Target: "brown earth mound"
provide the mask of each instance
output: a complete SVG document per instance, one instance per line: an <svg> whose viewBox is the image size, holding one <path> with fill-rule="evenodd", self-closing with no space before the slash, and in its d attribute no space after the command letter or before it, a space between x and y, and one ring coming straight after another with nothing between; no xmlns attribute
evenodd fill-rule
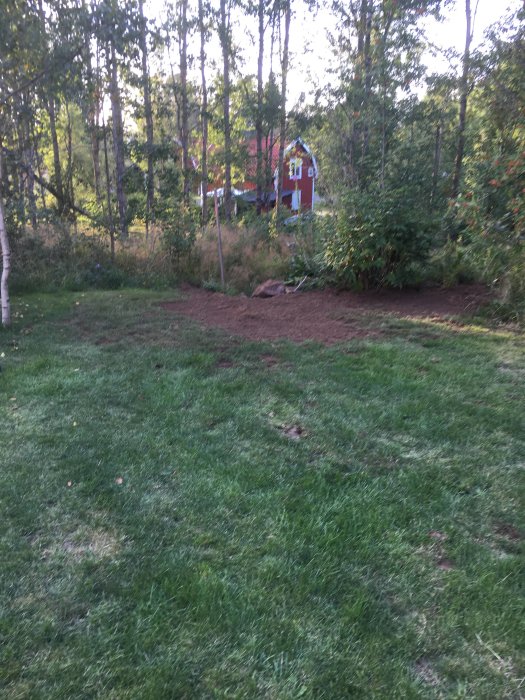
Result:
<svg viewBox="0 0 525 700"><path fill-rule="evenodd" d="M381 314L392 314L403 318L444 320L472 313L490 298L487 289L478 285L465 285L451 289L429 288L418 291L410 290L402 291L392 290L357 293L322 290L283 295L265 299L240 296L233 297L196 288L184 288L184 299L162 303L162 307L182 315L190 317L204 326L218 327L251 340L273 340L285 338L297 342L312 340L327 344L349 340L353 338L377 335L378 331L365 322L365 317Z"/></svg>

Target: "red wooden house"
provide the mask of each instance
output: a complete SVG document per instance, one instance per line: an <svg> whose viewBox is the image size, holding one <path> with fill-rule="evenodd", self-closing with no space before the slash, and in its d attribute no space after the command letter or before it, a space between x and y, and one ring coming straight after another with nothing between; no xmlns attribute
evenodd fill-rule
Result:
<svg viewBox="0 0 525 700"><path fill-rule="evenodd" d="M305 142L301 138L297 138L284 149L282 203L293 212L300 212L314 209L315 193L315 182L318 176L318 167L315 157ZM277 142L271 143L267 140L263 140L263 172L265 184L263 188L263 208L267 211L275 206L277 183L277 174L279 154L279 146ZM252 204L256 203L257 144L255 138L251 137L246 142L247 161L243 180L234 182L232 193L246 202ZM214 182L208 185L208 196L212 196L216 189L220 199L223 195L223 186L222 175L217 175Z"/></svg>
<svg viewBox="0 0 525 700"><path fill-rule="evenodd" d="M315 198L315 181L318 176L318 167L315 157L305 142L301 138L297 138L284 149L282 203L294 212L313 210ZM263 169L267 174L267 185L264 189L263 196L264 208L268 210L275 205L277 183L279 147L278 143L270 144L263 143ZM256 140L252 138L247 142L248 160L245 180L238 188L244 191L243 198L246 202L256 203Z"/></svg>
<svg viewBox="0 0 525 700"><path fill-rule="evenodd" d="M318 167L315 157L308 146L301 138L297 138L285 148L283 170L283 203L293 211L305 211L314 209L315 193L315 182L318 176ZM274 184L277 188L277 167L274 174ZM291 191L291 195L287 194Z"/></svg>

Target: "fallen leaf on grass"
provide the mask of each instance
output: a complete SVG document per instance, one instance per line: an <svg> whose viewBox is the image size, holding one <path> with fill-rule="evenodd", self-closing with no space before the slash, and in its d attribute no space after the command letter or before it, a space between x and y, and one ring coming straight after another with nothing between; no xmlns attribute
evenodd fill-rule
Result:
<svg viewBox="0 0 525 700"><path fill-rule="evenodd" d="M444 558L445 559L440 559L437 563L438 568L442 570L447 571L452 570L454 567L453 563L448 559Z"/></svg>
<svg viewBox="0 0 525 700"><path fill-rule="evenodd" d="M281 426L281 429L284 435L290 439L295 440L299 440L307 434L301 426L297 425L293 425L289 426Z"/></svg>
<svg viewBox="0 0 525 700"><path fill-rule="evenodd" d="M416 662L415 667L415 671L417 676L425 683L434 687L439 685L440 681L438 676L434 670L431 663L426 659L422 658Z"/></svg>
<svg viewBox="0 0 525 700"><path fill-rule="evenodd" d="M122 477L118 477L116 478L115 479L115 483L119 485L123 484L123 479Z"/></svg>
<svg viewBox="0 0 525 700"><path fill-rule="evenodd" d="M429 537L430 537L435 540L440 541L444 541L448 538L446 534L436 530L431 530L429 533Z"/></svg>

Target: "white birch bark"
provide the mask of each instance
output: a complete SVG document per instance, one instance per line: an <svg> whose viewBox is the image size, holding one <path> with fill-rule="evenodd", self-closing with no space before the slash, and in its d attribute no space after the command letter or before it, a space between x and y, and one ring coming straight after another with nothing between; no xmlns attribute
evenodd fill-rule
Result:
<svg viewBox="0 0 525 700"><path fill-rule="evenodd" d="M1 308L1 320L3 326L9 326L11 321L10 312L10 305L8 285L8 279L10 271L10 262L11 256L10 247L5 222L3 203L0 196L0 242L2 257L2 272L0 284Z"/></svg>

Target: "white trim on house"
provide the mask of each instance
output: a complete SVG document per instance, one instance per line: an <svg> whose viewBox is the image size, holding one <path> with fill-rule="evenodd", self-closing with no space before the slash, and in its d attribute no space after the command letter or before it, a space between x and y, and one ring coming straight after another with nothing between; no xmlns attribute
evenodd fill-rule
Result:
<svg viewBox="0 0 525 700"><path fill-rule="evenodd" d="M303 138L298 137L287 146L284 151L284 155L288 154L298 143L303 147L305 151L311 158L314 169L314 177L317 178L318 176L318 168L316 159L311 150L307 145L302 139Z"/></svg>
<svg viewBox="0 0 525 700"><path fill-rule="evenodd" d="M284 157L298 144L302 146L305 151L311 159L314 170L313 178L318 178L318 167L316 159L311 150L303 140L299 136L287 146L284 150ZM278 176L278 165L274 171L274 180L275 184ZM276 183L275 186L276 189Z"/></svg>

